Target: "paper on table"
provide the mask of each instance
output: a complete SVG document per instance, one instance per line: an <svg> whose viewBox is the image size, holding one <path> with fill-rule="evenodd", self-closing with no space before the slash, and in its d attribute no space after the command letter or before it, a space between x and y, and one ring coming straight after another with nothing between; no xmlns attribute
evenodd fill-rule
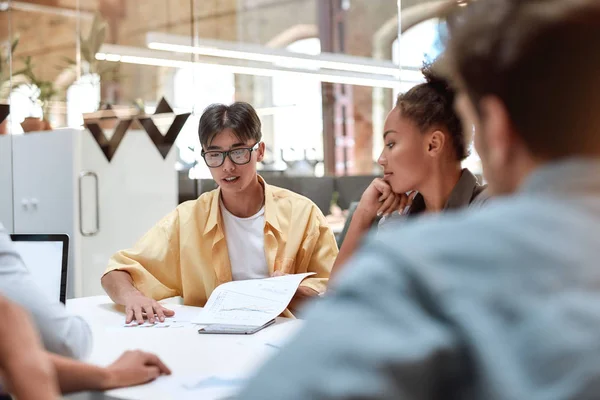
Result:
<svg viewBox="0 0 600 400"><path fill-rule="evenodd" d="M204 308L192 322L200 324L215 324L261 326L275 318L286 309L302 280L315 273L305 273L261 279L228 282L219 286L214 290Z"/></svg>
<svg viewBox="0 0 600 400"><path fill-rule="evenodd" d="M197 329L201 326L187 321L178 321L174 319L170 318L166 318L164 322L157 321L153 324L145 320L143 324L139 324L134 321L128 324L123 324L121 328L126 328L130 329L135 328L148 328L163 329L186 328L195 328Z"/></svg>

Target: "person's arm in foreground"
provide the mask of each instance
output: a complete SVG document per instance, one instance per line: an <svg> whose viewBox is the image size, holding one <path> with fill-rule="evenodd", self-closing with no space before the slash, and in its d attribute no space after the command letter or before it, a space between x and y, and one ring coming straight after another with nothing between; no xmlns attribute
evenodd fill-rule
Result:
<svg viewBox="0 0 600 400"><path fill-rule="evenodd" d="M163 374L172 373L157 356L139 351L126 352L121 357L108 367L99 367L47 352L43 348L29 316L23 309L0 296L0 318L8 323L0 324L0 373L8 390L21 400L34 399L57 399L59 391L67 393L85 390L106 390L146 383Z"/></svg>
<svg viewBox="0 0 600 400"><path fill-rule="evenodd" d="M389 255L389 250L376 241L370 241L367 247L345 270L334 293L313 304L313 308L308 311L304 328L268 363L239 395L240 399L341 399L345 398L364 399L398 398L416 400L438 398L445 383L458 381L458 344L452 328L438 319L429 305L432 301L422 297L425 291L407 272L407 261Z"/></svg>
<svg viewBox="0 0 600 400"><path fill-rule="evenodd" d="M87 323L83 318L69 314L63 304L57 299L51 299L42 292L16 251L9 237L0 224L0 293L8 299L16 303L29 312L45 347L49 351L65 356L80 359L85 358L91 350L92 344L92 333Z"/></svg>
<svg viewBox="0 0 600 400"><path fill-rule="evenodd" d="M180 294L178 290L181 286L179 268L178 250L179 244L178 230L179 225L177 210L175 210L152 228L135 245L132 249L119 251L111 258L107 272L101 279L102 287L115 303L125 306L126 318L126 323L136 320L140 324L144 322L144 314L152 324L157 319L162 322L166 317L173 316L174 312L160 305L157 301L164 298L176 296Z"/></svg>
<svg viewBox="0 0 600 400"><path fill-rule="evenodd" d="M55 368L61 392L66 393L95 390L100 391L132 386L147 383L162 375L169 375L171 372L157 356L139 351L128 351L112 364L106 368L79 362L63 357L51 354L49 356Z"/></svg>
<svg viewBox="0 0 600 400"><path fill-rule="evenodd" d="M376 218L379 216L389 215L395 211L401 211L413 201L414 193L410 199L405 195L398 195L394 193L388 183L380 178L376 178L364 192L358 205L353 215L345 237L331 272L332 277L336 274L355 252L365 236L370 230Z"/></svg>
<svg viewBox="0 0 600 400"><path fill-rule="evenodd" d="M54 369L42 345L29 316L23 309L0 296L0 317L4 322L0 324L0 371L5 389L21 400L36 400L59 399L59 392Z"/></svg>

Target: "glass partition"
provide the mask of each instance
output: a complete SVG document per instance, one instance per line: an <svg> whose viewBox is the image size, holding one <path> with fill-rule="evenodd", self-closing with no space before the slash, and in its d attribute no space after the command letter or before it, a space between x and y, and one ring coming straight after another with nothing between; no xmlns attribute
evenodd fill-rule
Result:
<svg viewBox="0 0 600 400"><path fill-rule="evenodd" d="M8 135L0 135L0 177L16 177L0 191L0 220L14 231L68 233L72 236L70 296L102 294L99 280L111 254L134 243L144 232L181 202L195 198L210 186L200 179L210 179L210 172L201 159L197 133L198 121L205 107L212 103L251 102L262 120L267 157L259 167L265 177L283 178L366 175L364 183L381 172L376 160L383 147L381 138L385 116L393 106L395 96L423 80L418 70L423 61L434 58L440 51L438 19L425 18L406 31L399 41L397 1L381 0L54 0L3 2L1 12L2 59L0 104L10 104L9 122L3 124ZM413 23L424 1L405 1L401 8ZM14 50L11 58L6 55L11 44Z"/></svg>
<svg viewBox="0 0 600 400"><path fill-rule="evenodd" d="M9 231L13 231L13 196L12 173L12 148L11 121L9 97L11 90L11 76L12 58L18 44L11 35L12 25L11 13L8 9L0 8L0 121L0 223Z"/></svg>

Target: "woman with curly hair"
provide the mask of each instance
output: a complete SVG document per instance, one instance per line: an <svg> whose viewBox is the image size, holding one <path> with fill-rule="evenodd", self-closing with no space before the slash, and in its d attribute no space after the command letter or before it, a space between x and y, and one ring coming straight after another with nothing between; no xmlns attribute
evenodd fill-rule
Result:
<svg viewBox="0 0 600 400"><path fill-rule="evenodd" d="M385 146L378 160L383 169L384 177L375 179L363 194L355 210L332 272L338 272L347 259L353 254L363 237L380 217L379 229L386 229L396 221L426 213L434 213L482 203L487 197L485 189L468 169L462 169L461 162L469 155L470 129L463 131L463 126L454 109L455 91L446 80L436 75L428 65L421 69L427 81L399 95L396 104L387 117L383 134Z"/></svg>

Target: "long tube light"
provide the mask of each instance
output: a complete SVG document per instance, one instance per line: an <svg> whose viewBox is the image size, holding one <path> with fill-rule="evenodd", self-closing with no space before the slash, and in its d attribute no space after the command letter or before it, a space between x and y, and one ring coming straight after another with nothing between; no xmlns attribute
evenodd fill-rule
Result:
<svg viewBox="0 0 600 400"><path fill-rule="evenodd" d="M391 76L352 72L348 71L331 71L291 68L282 68L272 64L264 63L254 63L250 61L214 58L204 58L196 62L192 62L185 55L135 47L105 44L100 52L96 54L96 59L105 61L164 67L183 68L195 65L201 65L229 71L233 73L260 76L310 77L325 82L373 87L394 88L399 87L399 80ZM403 81L419 83L423 78L418 71L405 71L406 77Z"/></svg>
<svg viewBox="0 0 600 400"><path fill-rule="evenodd" d="M269 63L284 67L300 67L306 69L321 69L391 76L398 79L400 75L399 68L393 62L385 60L376 60L369 58L330 53L322 53L315 55L297 53L282 49L274 48L248 43L231 42L204 38L198 39L196 47L190 43L190 37L186 36L154 32L149 32L145 40L149 49L214 57Z"/></svg>
<svg viewBox="0 0 600 400"><path fill-rule="evenodd" d="M39 13L60 16L70 18L82 18L91 19L95 16L93 12L67 8L63 7L49 6L22 1L12 1L0 1L0 11L14 10L26 12Z"/></svg>
<svg viewBox="0 0 600 400"><path fill-rule="evenodd" d="M282 67L342 71L389 76L393 77L398 80L404 76L402 70L418 70L419 68L407 66L399 66L390 61L333 53L321 53L317 55L301 54L278 48L273 48L257 44L209 39L164 33L160 32L149 32L146 36L147 47L151 49L187 54L265 63L269 63ZM459 7L467 5L475 0L442 0L413 6L402 11L402 0L397 0L398 6L398 38L407 30L421 22L431 18L445 18Z"/></svg>

